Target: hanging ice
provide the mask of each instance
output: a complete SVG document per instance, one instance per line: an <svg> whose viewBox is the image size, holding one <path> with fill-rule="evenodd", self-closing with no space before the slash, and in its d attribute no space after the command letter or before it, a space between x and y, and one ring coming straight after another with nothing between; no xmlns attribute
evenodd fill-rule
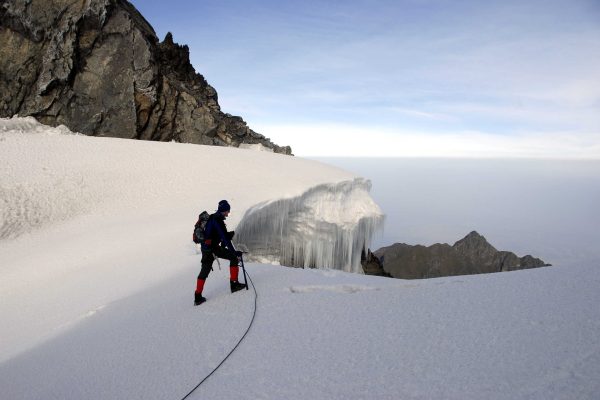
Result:
<svg viewBox="0 0 600 400"><path fill-rule="evenodd" d="M300 267L340 269L349 272L362 273L361 261L361 252L369 246L374 233L382 227L384 217L379 207L368 194L371 187L370 181L360 178L335 184L325 184L314 187L297 197L280 199L259 204L247 210L236 229L236 242L245 246L249 252L248 260L278 262L282 265Z"/></svg>

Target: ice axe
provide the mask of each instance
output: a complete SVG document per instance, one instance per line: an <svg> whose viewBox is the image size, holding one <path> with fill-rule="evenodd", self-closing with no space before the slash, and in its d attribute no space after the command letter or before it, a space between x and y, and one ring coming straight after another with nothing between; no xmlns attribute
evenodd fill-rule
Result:
<svg viewBox="0 0 600 400"><path fill-rule="evenodd" d="M236 255L237 255L240 261L240 265L242 269L244 278L244 283L246 287L246 290L249 290L248 282L243 257L244 251L236 251Z"/></svg>

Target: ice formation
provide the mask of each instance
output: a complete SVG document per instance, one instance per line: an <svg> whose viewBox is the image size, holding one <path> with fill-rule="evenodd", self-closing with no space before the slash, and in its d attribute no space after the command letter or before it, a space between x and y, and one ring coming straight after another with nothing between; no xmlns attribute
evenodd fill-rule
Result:
<svg viewBox="0 0 600 400"><path fill-rule="evenodd" d="M249 253L248 259L252 261L266 261L277 262L282 265L306 268L329 268L343 270L349 272L362 273L361 254L370 244L374 233L382 228L384 217L379 207L368 194L372 184L367 180L360 177L353 180L315 186L298 197L280 199L259 204L248 209L236 229L236 242L246 248Z"/></svg>

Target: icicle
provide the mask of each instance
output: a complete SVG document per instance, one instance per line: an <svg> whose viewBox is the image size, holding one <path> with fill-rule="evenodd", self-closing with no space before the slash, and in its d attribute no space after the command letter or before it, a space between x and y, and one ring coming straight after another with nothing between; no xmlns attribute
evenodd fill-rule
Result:
<svg viewBox="0 0 600 400"><path fill-rule="evenodd" d="M236 242L241 243L247 247L250 253L248 260L277 262L283 265L307 268L329 268L343 270L349 272L362 273L361 254L364 249L369 247L374 233L382 228L384 217L380 209L369 195L370 181L360 178L350 181L334 184L325 184L314 187L298 197L281 199L259 204L247 210L244 216L236 228Z"/></svg>

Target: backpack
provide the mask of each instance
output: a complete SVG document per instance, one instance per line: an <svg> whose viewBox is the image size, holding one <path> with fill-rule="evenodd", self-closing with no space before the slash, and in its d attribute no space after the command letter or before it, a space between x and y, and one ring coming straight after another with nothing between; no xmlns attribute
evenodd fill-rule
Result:
<svg viewBox="0 0 600 400"><path fill-rule="evenodd" d="M205 239L205 228L208 220L210 216L207 211L203 211L199 216L198 220L194 226L193 237L193 242L197 244L202 244Z"/></svg>

